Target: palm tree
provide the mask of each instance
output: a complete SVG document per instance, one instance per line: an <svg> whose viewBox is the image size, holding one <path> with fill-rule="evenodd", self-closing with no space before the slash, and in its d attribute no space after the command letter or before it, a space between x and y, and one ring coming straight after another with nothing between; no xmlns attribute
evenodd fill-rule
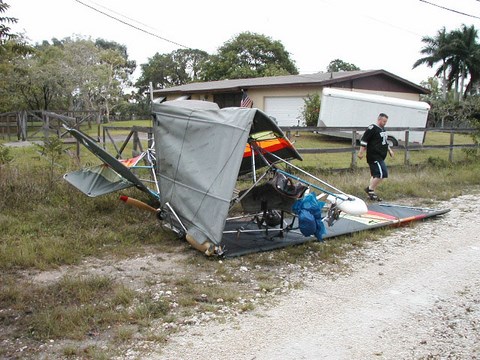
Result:
<svg viewBox="0 0 480 360"><path fill-rule="evenodd" d="M460 91L463 91L463 98L468 94L475 84L480 81L480 45L477 43L478 31L473 25L469 27L463 24L460 29L447 33L444 28L438 31L436 37L425 37L421 40L427 45L420 51L423 54L429 55L417 60L413 66L414 68L422 64L432 67L437 63L441 61L441 65L436 71L435 76L442 75L442 83L443 99L446 100L446 92L454 87L455 91L455 98L459 99ZM464 83L468 77L469 81L464 90Z"/></svg>
<svg viewBox="0 0 480 360"><path fill-rule="evenodd" d="M471 90L473 86L480 78L480 46L477 42L478 35L478 31L473 25L469 27L462 25L461 29L451 32L452 38L451 49L452 53L450 61L451 65L451 72L449 76L449 81L451 84L455 82L455 88L458 94L459 92L458 85L460 85L460 89L464 90L464 83L467 77L469 77L469 81L463 93L463 98Z"/></svg>
<svg viewBox="0 0 480 360"><path fill-rule="evenodd" d="M447 85L446 74L448 66L447 61L450 55L450 39L451 35L447 33L445 27L444 27L438 31L435 37L424 36L421 41L426 44L420 52L426 56L417 60L412 67L415 68L423 64L433 68L433 66L439 62L441 62L440 67L436 71L435 76L442 75L442 86L443 98L445 101L447 92L446 89Z"/></svg>

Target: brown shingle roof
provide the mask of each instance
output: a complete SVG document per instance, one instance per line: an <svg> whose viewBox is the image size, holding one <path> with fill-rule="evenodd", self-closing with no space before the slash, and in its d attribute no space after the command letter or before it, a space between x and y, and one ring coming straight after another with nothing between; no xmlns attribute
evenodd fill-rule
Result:
<svg viewBox="0 0 480 360"><path fill-rule="evenodd" d="M378 75L383 75L391 78L417 90L420 93L425 94L429 92L422 87L407 80L397 76L384 70L358 70L360 71L322 72L312 74L294 75L242 79L224 80L205 82L198 82L162 89L153 90L157 96L167 95L172 93L179 94L206 92L233 91L239 91L242 89L282 86L310 86L314 85L323 86L333 85L336 83L341 82Z"/></svg>

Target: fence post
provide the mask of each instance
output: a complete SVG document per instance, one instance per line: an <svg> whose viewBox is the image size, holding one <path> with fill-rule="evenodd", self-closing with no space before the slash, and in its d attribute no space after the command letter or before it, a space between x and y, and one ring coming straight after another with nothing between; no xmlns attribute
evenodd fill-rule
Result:
<svg viewBox="0 0 480 360"><path fill-rule="evenodd" d="M138 149L141 148L140 140L137 129L133 133L133 144L132 155L134 156L138 155L141 151L141 149L139 153Z"/></svg>
<svg viewBox="0 0 480 360"><path fill-rule="evenodd" d="M100 142L100 136L101 120L101 112L99 111L98 110L96 118L97 128L97 141Z"/></svg>
<svg viewBox="0 0 480 360"><path fill-rule="evenodd" d="M449 162L452 163L453 163L453 157L454 139L454 134L453 130L450 130L450 141L449 158Z"/></svg>
<svg viewBox="0 0 480 360"><path fill-rule="evenodd" d="M409 142L409 130L406 130L405 133L405 148L404 159L404 163L405 165L409 165L410 163Z"/></svg>
<svg viewBox="0 0 480 360"><path fill-rule="evenodd" d="M102 141L103 145L103 149L106 149L106 128L104 127L102 127L103 133L103 137Z"/></svg>
<svg viewBox="0 0 480 360"><path fill-rule="evenodd" d="M80 159L80 143L77 139L76 141L76 156L79 161Z"/></svg>
<svg viewBox="0 0 480 360"><path fill-rule="evenodd" d="M27 140L27 113L24 109L18 113L17 114L17 139L23 141ZM9 141L10 139L10 134L9 136Z"/></svg>
<svg viewBox="0 0 480 360"><path fill-rule="evenodd" d="M153 128L149 128L148 134L147 136L148 140L147 145L148 143L148 149L152 148L152 147L154 143L153 132Z"/></svg>
<svg viewBox="0 0 480 360"><path fill-rule="evenodd" d="M352 168L356 168L357 166L357 160L356 141L356 132L354 129L352 132L352 157L351 166Z"/></svg>
<svg viewBox="0 0 480 360"><path fill-rule="evenodd" d="M50 126L49 115L42 112L43 120L44 118L43 130L45 139L48 139L49 137L49 128Z"/></svg>

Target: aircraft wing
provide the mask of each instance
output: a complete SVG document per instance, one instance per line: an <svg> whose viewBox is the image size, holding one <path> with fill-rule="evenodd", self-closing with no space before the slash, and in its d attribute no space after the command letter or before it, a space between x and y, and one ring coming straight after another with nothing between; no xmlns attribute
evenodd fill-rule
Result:
<svg viewBox="0 0 480 360"><path fill-rule="evenodd" d="M86 195L91 197L95 197L128 188L134 186L133 184L122 177L105 164L92 167L81 169L77 171L71 172L64 175L64 179Z"/></svg>
<svg viewBox="0 0 480 360"><path fill-rule="evenodd" d="M117 159L100 147L92 138L78 130L67 128L67 131L91 152L99 158L104 164L94 167L80 170L70 173L64 175L64 179L68 182L87 195L93 197L105 194L134 186L158 200L158 195L150 190L128 167L136 163L133 158L131 162Z"/></svg>

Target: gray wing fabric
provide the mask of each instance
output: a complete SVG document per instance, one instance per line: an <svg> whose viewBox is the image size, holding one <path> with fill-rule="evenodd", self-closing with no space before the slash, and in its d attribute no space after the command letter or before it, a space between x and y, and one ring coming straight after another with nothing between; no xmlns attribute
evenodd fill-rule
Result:
<svg viewBox="0 0 480 360"><path fill-rule="evenodd" d="M162 205L169 202L186 227L189 234L202 245L207 239L216 244L220 244L232 196L256 109L225 108L220 110L216 108L204 108L207 102L189 100L189 107L176 106L176 101L155 104L153 108L155 145L156 149L158 178ZM198 108L195 103L200 103Z"/></svg>

